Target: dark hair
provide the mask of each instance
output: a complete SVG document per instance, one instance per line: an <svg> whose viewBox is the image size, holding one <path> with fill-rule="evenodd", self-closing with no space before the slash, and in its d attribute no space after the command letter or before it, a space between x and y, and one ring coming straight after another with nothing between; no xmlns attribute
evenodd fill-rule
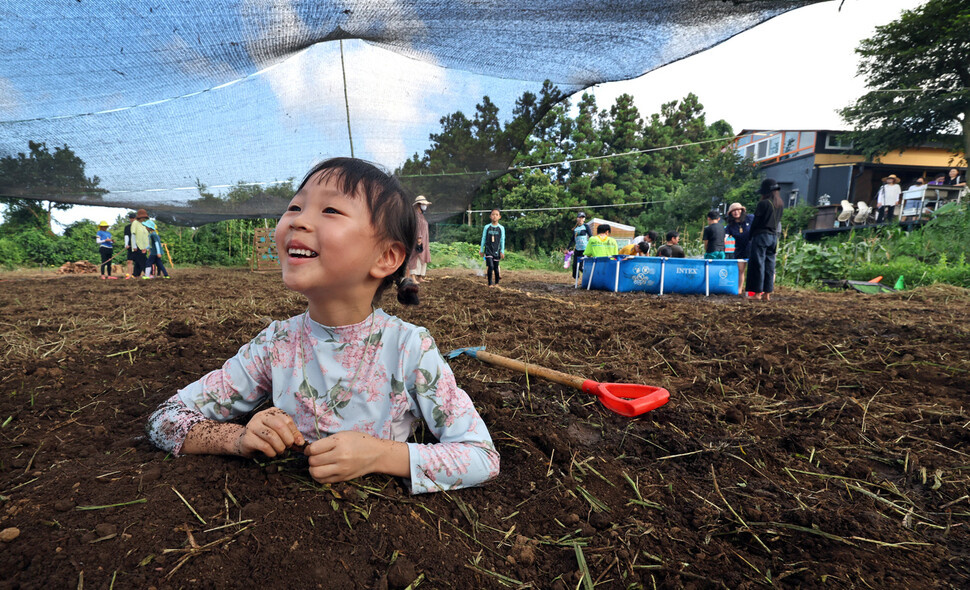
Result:
<svg viewBox="0 0 970 590"><path fill-rule="evenodd" d="M646 232L646 237L650 238L651 243L652 242L656 242L659 236L658 235L656 231L651 230L651 231Z"/></svg>
<svg viewBox="0 0 970 590"><path fill-rule="evenodd" d="M501 215L501 210L498 208L492 208L490 212L499 212Z"/></svg>
<svg viewBox="0 0 970 590"><path fill-rule="evenodd" d="M668 231L666 235L666 240L669 241L675 238L679 237L679 233L676 231L671 230L673 231Z"/></svg>
<svg viewBox="0 0 970 590"><path fill-rule="evenodd" d="M776 180L772 178L767 178L763 180L759 189L759 193L763 200L770 198L772 199L773 208L783 208L784 204L778 192L776 191L780 191L780 187Z"/></svg>
<svg viewBox="0 0 970 590"><path fill-rule="evenodd" d="M397 298L400 303L407 305L419 304L417 284L407 278L410 255L415 246L417 233L417 220L412 203L414 198L395 176L389 175L373 164L356 158L338 157L326 160L316 165L306 174L297 191L301 190L318 172L317 183L332 179L342 192L353 198L363 193L370 213L370 221L376 232L378 239L401 243L405 250L405 257L401 265L390 275L384 278L378 287L373 300L375 304L392 283L397 285Z"/></svg>
<svg viewBox="0 0 970 590"><path fill-rule="evenodd" d="M707 218L713 220L719 219L720 217L720 213L716 210L712 210L707 213Z"/></svg>
<svg viewBox="0 0 970 590"><path fill-rule="evenodd" d="M759 194L763 196L772 193L773 191L780 190L780 187L775 179L771 178L765 178L762 182L759 189Z"/></svg>
<svg viewBox="0 0 970 590"><path fill-rule="evenodd" d="M611 231L611 227L607 224L600 224L597 228L596 232L597 234L598 235L606 233Z"/></svg>
<svg viewBox="0 0 970 590"><path fill-rule="evenodd" d="M137 218L136 217L136 213L132 211L131 210L128 214L128 218L131 219Z"/></svg>
<svg viewBox="0 0 970 590"><path fill-rule="evenodd" d="M650 248L650 244L645 239L637 244L637 248L641 253L645 254L649 253Z"/></svg>

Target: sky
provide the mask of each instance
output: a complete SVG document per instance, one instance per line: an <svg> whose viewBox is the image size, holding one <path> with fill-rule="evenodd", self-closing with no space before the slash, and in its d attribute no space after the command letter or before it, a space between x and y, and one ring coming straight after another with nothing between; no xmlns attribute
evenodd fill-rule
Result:
<svg viewBox="0 0 970 590"><path fill-rule="evenodd" d="M813 5L789 12L742 33L711 49L658 69L636 79L599 85L592 88L600 108L608 108L621 93L631 94L643 117L659 111L661 104L680 99L692 91L704 106L708 122L725 119L738 131L742 129L840 129L845 127L835 111L864 93L864 81L856 76L858 61L854 51L860 40L873 35L876 26L896 20L903 10L917 8L922 0L837 0ZM54 213L55 222L66 225L81 219L114 221L125 209L76 206L70 210ZM411 61L413 72L398 71L409 66L404 62L393 64L394 71L405 80L426 80L435 75L426 64ZM303 54L286 67L299 72L309 55ZM286 109L287 92L282 88L276 93L282 108ZM289 80L304 78L287 74Z"/></svg>

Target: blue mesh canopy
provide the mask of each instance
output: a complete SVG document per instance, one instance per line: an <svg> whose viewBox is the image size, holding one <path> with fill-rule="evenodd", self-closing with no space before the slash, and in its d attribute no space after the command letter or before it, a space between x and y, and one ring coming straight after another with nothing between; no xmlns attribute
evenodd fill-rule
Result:
<svg viewBox="0 0 970 590"><path fill-rule="evenodd" d="M257 196L244 202L199 201L199 182L217 194L242 181L263 187L302 176L314 162L333 156L354 154L394 170L413 154L423 152L444 116L459 110L471 117L485 94L506 116L524 91L538 93L546 79L568 94L598 83L631 78L713 46L769 18L817 0L606 0L581 2L565 0L355 0L337 1L265 0L158 0L151 2L104 0L7 0L0 5L0 157L26 152L29 141L69 147L86 163L86 174L99 177L104 195L22 185L0 177L0 196L39 198L64 202L146 208L165 219L190 224L236 217L276 216L283 208L279 198ZM464 210L475 184L507 167L508 157L475 163L461 181L440 186L422 182L438 218Z"/></svg>

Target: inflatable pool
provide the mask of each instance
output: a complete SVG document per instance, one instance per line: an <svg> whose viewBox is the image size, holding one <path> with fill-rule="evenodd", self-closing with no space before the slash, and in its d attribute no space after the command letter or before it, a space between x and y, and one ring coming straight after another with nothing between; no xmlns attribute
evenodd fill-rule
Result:
<svg viewBox="0 0 970 590"><path fill-rule="evenodd" d="M583 274L577 286L582 288L620 292L640 291L657 294L671 293L708 295L715 294L740 295L740 261L651 257L598 257L585 259Z"/></svg>

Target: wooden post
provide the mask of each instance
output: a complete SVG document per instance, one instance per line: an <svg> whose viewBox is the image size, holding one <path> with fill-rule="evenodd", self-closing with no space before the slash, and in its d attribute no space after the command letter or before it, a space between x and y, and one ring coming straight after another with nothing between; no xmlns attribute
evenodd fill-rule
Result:
<svg viewBox="0 0 970 590"><path fill-rule="evenodd" d="M162 245L166 252L170 265L170 266L174 271L175 267L173 261L166 243L162 243Z"/></svg>

